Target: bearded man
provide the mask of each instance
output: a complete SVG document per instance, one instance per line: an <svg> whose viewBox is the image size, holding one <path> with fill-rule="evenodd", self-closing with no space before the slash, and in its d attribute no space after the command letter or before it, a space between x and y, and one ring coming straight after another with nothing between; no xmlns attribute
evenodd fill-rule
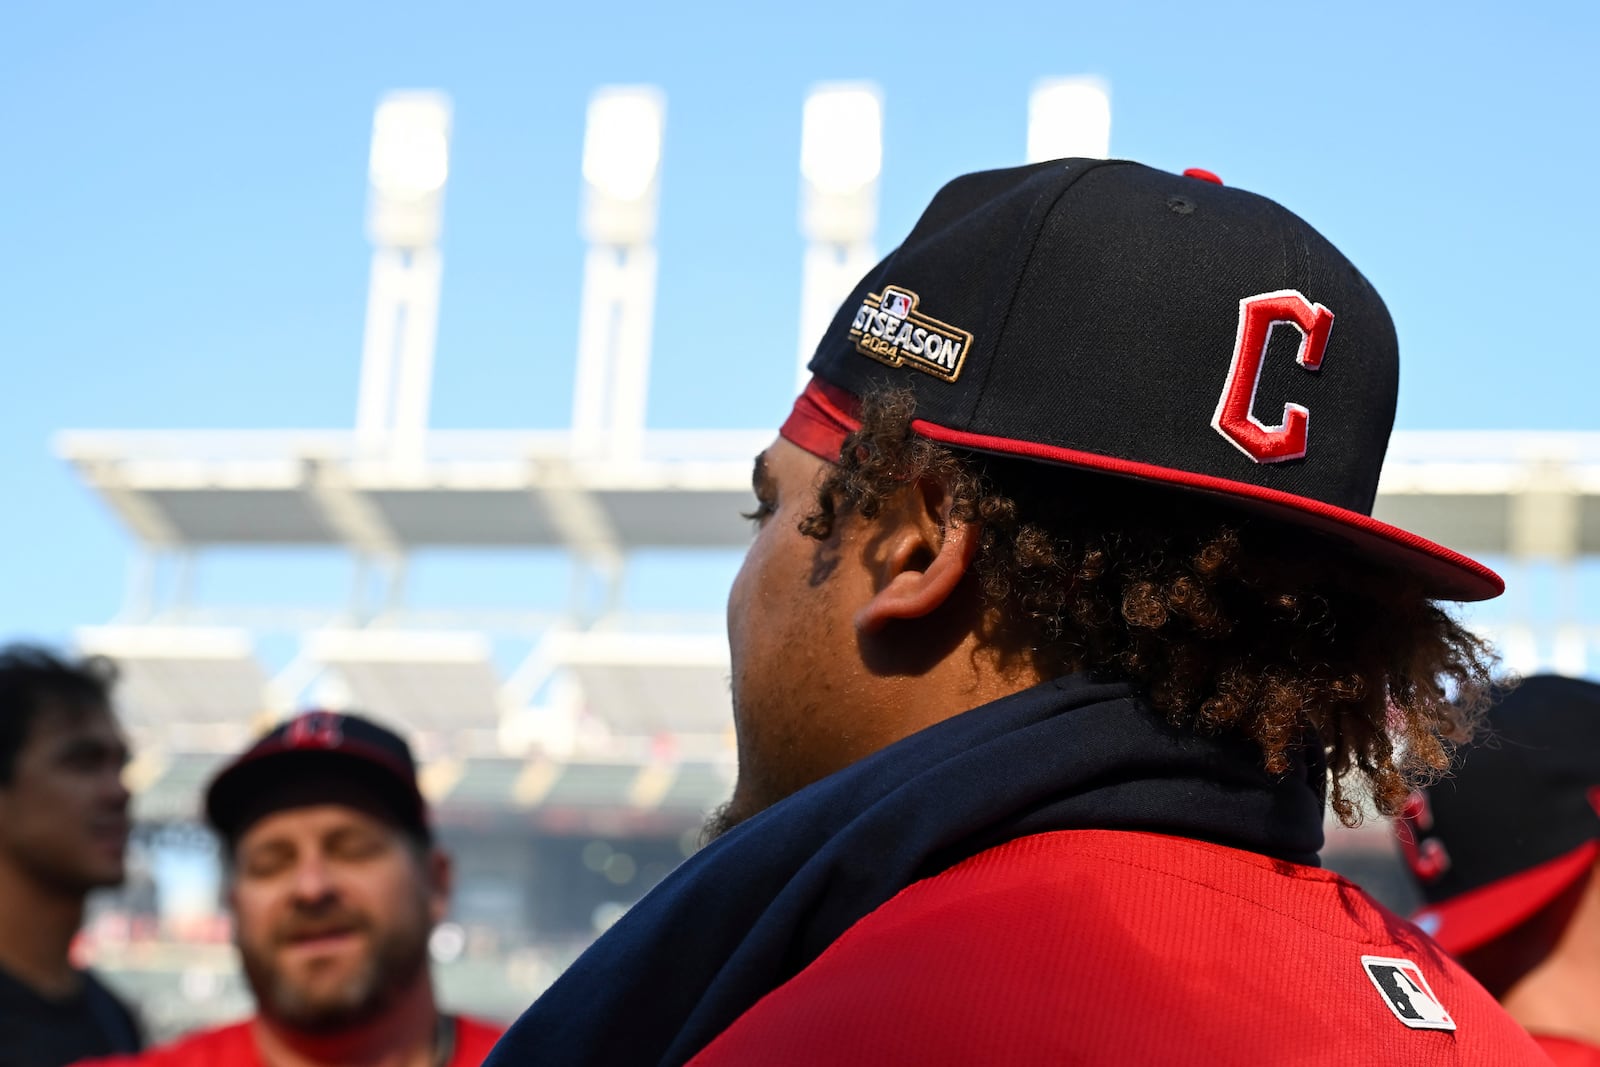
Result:
<svg viewBox="0 0 1600 1067"><path fill-rule="evenodd" d="M409 745L392 731L359 716L316 711L304 714L274 729L220 772L205 794L207 819L223 841L228 869L228 895L242 967L258 1004L255 1018L194 1035L136 1058L102 1061L108 1067L477 1067L494 1043L499 1029L480 1021L442 1013L435 1002L427 944L433 928L446 915L451 881L450 859L434 844Z"/></svg>

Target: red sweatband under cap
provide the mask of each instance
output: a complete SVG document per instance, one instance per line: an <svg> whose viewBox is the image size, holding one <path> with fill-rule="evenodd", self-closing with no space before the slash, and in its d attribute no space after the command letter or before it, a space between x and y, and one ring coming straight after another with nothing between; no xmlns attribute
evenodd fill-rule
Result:
<svg viewBox="0 0 1600 1067"><path fill-rule="evenodd" d="M780 437L829 463L837 463L847 436L859 428L860 422L856 416L859 406L857 398L843 389L813 377L795 402L790 414L779 430Z"/></svg>

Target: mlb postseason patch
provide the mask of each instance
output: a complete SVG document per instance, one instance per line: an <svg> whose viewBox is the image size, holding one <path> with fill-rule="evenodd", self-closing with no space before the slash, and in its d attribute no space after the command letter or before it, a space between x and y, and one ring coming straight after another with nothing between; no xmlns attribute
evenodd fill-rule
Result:
<svg viewBox="0 0 1600 1067"><path fill-rule="evenodd" d="M868 294L854 317L849 335L859 352L890 366L910 366L950 382L956 381L973 338L970 333L930 317L917 310L919 298L913 291L886 286L882 294Z"/></svg>
<svg viewBox="0 0 1600 1067"><path fill-rule="evenodd" d="M1455 1030L1457 1025L1432 991L1418 966L1410 960L1362 955L1361 962L1367 975L1395 1016L1407 1027L1417 1029Z"/></svg>

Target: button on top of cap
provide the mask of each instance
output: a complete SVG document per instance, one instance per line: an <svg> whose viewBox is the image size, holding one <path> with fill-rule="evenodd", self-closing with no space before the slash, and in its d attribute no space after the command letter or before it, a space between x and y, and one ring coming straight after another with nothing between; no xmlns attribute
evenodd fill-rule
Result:
<svg viewBox="0 0 1600 1067"><path fill-rule="evenodd" d="M1213 172L1200 168L1189 168L1183 171L1184 176L1212 183L1218 185L1224 184L1221 178Z"/></svg>

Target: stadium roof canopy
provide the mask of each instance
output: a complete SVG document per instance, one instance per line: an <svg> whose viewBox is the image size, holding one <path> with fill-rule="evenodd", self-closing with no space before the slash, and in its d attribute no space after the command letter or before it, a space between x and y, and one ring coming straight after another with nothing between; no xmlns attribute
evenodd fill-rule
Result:
<svg viewBox="0 0 1600 1067"><path fill-rule="evenodd" d="M190 732L180 742L206 749L235 747L251 736L253 724L264 711L268 680L255 656L252 636L242 629L151 626L106 626L80 628L76 640L83 653L108 656L118 664L117 706L124 723L135 732L153 728L167 729L177 723Z"/></svg>
<svg viewBox="0 0 1600 1067"><path fill-rule="evenodd" d="M1559 561L1600 553L1600 433L1497 431L1465 432L1410 432L1394 434L1379 487L1376 517L1470 554Z"/></svg>
<svg viewBox="0 0 1600 1067"><path fill-rule="evenodd" d="M637 460L578 458L564 433L435 431L421 460L361 457L354 434L330 432L68 432L57 438L57 448L145 546L153 549L235 545L344 545L362 553L391 554L427 547L566 547L586 555L624 552L641 547L740 547L748 542L750 529L739 513L749 508L752 458L772 439L769 431L650 432Z"/></svg>
<svg viewBox="0 0 1600 1067"><path fill-rule="evenodd" d="M738 514L749 506L750 461L772 438L767 431L651 431L637 460L575 458L569 434L554 432L431 431L422 459L361 458L354 434L333 432L65 432L56 446L147 548L160 550L226 545L344 545L359 552L391 554L435 546L566 547L585 556L608 555L646 547L736 548L748 543L748 527ZM1600 552L1600 433L1416 432L1395 433L1380 488L1377 516L1471 554L1557 559Z"/></svg>
<svg viewBox="0 0 1600 1067"><path fill-rule="evenodd" d="M445 825L508 817L524 819L563 832L582 832L609 821L618 829L651 827L663 823L697 825L708 811L728 798L732 783L732 764L694 761L660 763L619 761L552 761L541 759L475 757L429 763L422 768L423 786L438 821ZM201 799L205 786L232 755L220 752L163 751L151 754L130 783L135 794L134 807L139 819L150 822L191 822L201 818Z"/></svg>
<svg viewBox="0 0 1600 1067"><path fill-rule="evenodd" d="M727 640L723 634L657 634L595 631L549 634L541 651L551 665L575 674L587 710L620 735L701 734L727 734L732 724Z"/></svg>
<svg viewBox="0 0 1600 1067"><path fill-rule="evenodd" d="M494 732L499 724L501 682L493 664L490 642L482 633L465 631L367 630L320 630L306 635L303 652L310 660L334 670L347 691L343 702L415 734L453 732L472 729Z"/></svg>

